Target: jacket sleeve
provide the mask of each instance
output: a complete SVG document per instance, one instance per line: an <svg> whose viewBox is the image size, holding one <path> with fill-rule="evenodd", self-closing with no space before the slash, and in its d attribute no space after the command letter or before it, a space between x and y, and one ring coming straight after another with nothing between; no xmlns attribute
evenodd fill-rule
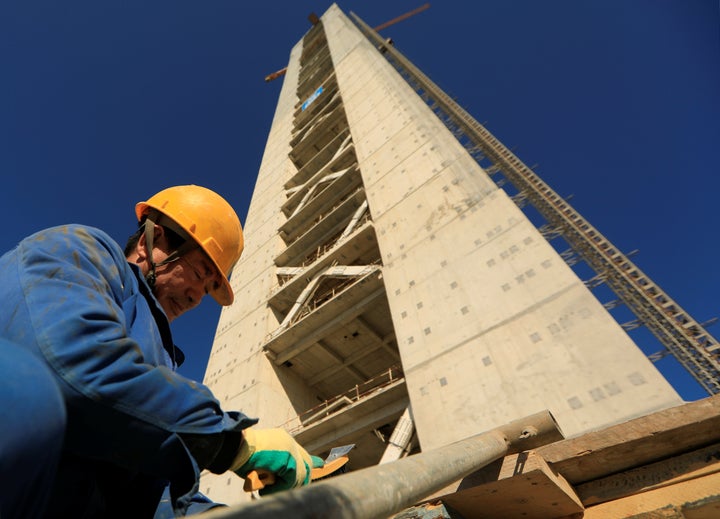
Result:
<svg viewBox="0 0 720 519"><path fill-rule="evenodd" d="M68 407L69 425L66 442L68 448L79 454L111 462L133 470L157 474L172 480L174 474L185 473L186 484L190 481L189 467L197 477L197 464L187 456L187 447L180 438L183 434L204 436L211 442L216 439L220 448L225 433L239 431L256 422L237 412L224 413L219 403L205 386L185 378L163 364L161 347L150 348L138 340L160 341L150 310L137 289L137 282L118 245L102 232L82 226L67 226L24 241L19 248L19 279L23 291L29 323L38 349L62 381Z"/></svg>

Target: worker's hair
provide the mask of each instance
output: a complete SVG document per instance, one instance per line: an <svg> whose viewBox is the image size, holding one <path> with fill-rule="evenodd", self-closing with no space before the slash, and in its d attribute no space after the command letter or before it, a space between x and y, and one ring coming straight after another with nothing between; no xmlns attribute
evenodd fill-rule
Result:
<svg viewBox="0 0 720 519"><path fill-rule="evenodd" d="M129 237L124 248L124 253L126 257L130 256L134 251L138 243L138 242L144 231L145 218L143 218L136 232ZM164 230L171 252L179 248L186 240L186 239L174 231L165 226L162 226Z"/></svg>

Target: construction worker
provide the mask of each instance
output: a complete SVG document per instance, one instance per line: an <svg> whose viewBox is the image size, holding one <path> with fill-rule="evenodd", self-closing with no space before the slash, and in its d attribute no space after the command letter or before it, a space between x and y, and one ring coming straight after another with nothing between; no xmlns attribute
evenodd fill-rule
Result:
<svg viewBox="0 0 720 519"><path fill-rule="evenodd" d="M208 388L174 372L184 355L173 343L168 323L197 305L206 293L222 305L231 305L234 295L227 277L243 250L243 236L238 216L224 199L207 188L192 185L167 188L135 207L140 226L123 249L101 230L81 225L69 225L43 230L21 241L17 247L0 258L0 397L2 401L0 427L0 514L3 519L38 517L110 517L139 518L168 515L157 507L163 492L170 492L171 515L183 516L217 506L197 492L200 470L207 469L218 474L230 470L244 477L252 470L263 469L274 473L278 481L269 491L307 484L311 467L321 465L281 429L247 429L258 421L236 411L224 412Z"/></svg>

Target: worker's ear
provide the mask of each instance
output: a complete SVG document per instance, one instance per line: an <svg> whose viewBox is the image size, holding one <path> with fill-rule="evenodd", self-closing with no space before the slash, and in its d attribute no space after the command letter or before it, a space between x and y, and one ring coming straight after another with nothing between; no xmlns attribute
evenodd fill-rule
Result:
<svg viewBox="0 0 720 519"><path fill-rule="evenodd" d="M153 248L164 247L165 243L165 229L161 226L157 224L153 226ZM139 238L136 247L137 256L140 261L147 259L148 255L148 249L146 236L146 232L143 232Z"/></svg>

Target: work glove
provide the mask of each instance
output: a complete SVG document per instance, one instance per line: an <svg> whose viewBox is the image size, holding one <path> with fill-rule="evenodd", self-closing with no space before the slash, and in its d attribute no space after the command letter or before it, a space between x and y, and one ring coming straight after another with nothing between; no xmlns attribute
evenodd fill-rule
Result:
<svg viewBox="0 0 720 519"><path fill-rule="evenodd" d="M245 478L252 471L272 473L275 478L275 483L267 486L260 491L262 495L305 485L310 482L312 468L322 467L324 463L322 459L316 456L311 456L284 429L259 429L249 428L244 430L244 440L236 458L231 468L238 476Z"/></svg>

